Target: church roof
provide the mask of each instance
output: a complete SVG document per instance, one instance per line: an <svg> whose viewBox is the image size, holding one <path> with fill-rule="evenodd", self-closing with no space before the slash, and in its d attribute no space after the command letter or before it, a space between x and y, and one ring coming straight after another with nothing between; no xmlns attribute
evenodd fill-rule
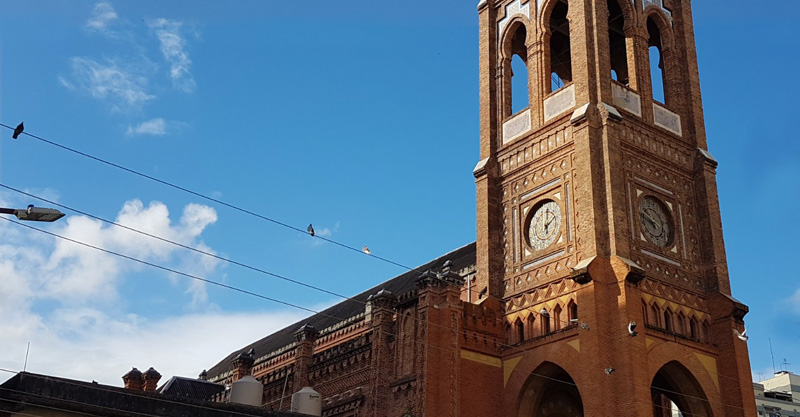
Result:
<svg viewBox="0 0 800 417"><path fill-rule="evenodd" d="M395 295L400 296L414 289L416 279L422 271L429 270L438 271L447 260L452 262L452 269L456 272L464 268L474 266L476 261L476 246L474 242L452 251L412 270L402 274L311 316L239 349L233 352L207 371L208 379L213 379L233 369L232 362L237 356L254 348L255 357L261 357L276 351L294 342L294 333L305 325L309 325L320 331L364 312L366 302L368 297L382 290L388 290Z"/></svg>

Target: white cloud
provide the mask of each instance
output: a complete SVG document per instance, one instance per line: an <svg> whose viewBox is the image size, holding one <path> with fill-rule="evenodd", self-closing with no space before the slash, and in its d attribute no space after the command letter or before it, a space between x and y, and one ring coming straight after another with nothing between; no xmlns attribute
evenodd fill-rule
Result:
<svg viewBox="0 0 800 417"><path fill-rule="evenodd" d="M188 54L185 50L186 44L186 40L181 35L181 28L183 24L178 21L160 18L148 22L151 29L153 29L160 42L161 50L165 60L170 64L170 77L175 87L186 92L193 92L196 86L195 82L190 71L191 61Z"/></svg>
<svg viewBox="0 0 800 417"><path fill-rule="evenodd" d="M156 118L141 123L135 127L129 125L126 133L128 136L139 135L148 135L161 136L166 135L166 124L163 118Z"/></svg>
<svg viewBox="0 0 800 417"><path fill-rule="evenodd" d="M794 309L795 313L800 314L800 287L789 299L789 303Z"/></svg>
<svg viewBox="0 0 800 417"><path fill-rule="evenodd" d="M136 110L149 101L155 99L155 96L147 92L149 80L141 74L141 70L132 66L126 66L114 60L106 60L102 63L86 57L72 57L71 61L73 81L66 80L61 77L61 84L71 90L77 89L87 93L97 99L108 101L112 106L112 110L117 111Z"/></svg>
<svg viewBox="0 0 800 417"><path fill-rule="evenodd" d="M0 368L20 370L23 366L26 344L31 341L28 371L120 385L120 376L134 366L145 369L152 366L168 377L172 375L195 376L205 367L212 366L231 351L295 321L308 313L300 311L237 313L224 312L209 303L204 282L176 278L174 285L185 287L191 301L183 301L195 313L154 318L125 311L120 285L128 279L126 274L144 267L95 250L18 227L5 222L0 222L0 275L3 279L0 292ZM219 260L200 255L130 231L81 216L71 216L51 226L54 233L151 262L175 267L179 270L209 278L220 266ZM218 220L214 208L198 204L188 204L183 210L179 221L171 222L168 207L160 202L143 203L135 199L125 203L115 219L118 223L213 253L200 239L206 228ZM170 299L169 303L181 309L180 300Z"/></svg>
<svg viewBox="0 0 800 417"><path fill-rule="evenodd" d="M135 315L112 316L99 310L90 308L58 309L47 315L28 315L24 323L3 320L0 324L4 336L0 343L3 355L0 359L0 368L22 370L27 342L31 342L27 371L88 381L95 380L101 383L122 386L121 376L133 367L144 370L152 366L163 375L161 384L173 375L195 377L205 368L210 368L232 351L300 319L304 314L297 312L270 312L232 313L214 312L150 319ZM16 325L16 333L5 333ZM0 381L7 379L0 375Z"/></svg>
<svg viewBox="0 0 800 417"><path fill-rule="evenodd" d="M100 2L95 5L93 11L85 26L88 30L100 32L108 36L114 36L110 29L110 26L114 21L118 19L118 15L109 2Z"/></svg>

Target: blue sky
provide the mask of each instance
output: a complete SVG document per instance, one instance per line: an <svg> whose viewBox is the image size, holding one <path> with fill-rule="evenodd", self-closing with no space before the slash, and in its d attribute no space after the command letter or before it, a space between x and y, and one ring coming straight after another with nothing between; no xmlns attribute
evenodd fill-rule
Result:
<svg viewBox="0 0 800 417"><path fill-rule="evenodd" d="M301 228L312 222L319 234L412 267L475 240L475 190L471 171L478 159L478 38L476 1L397 2L351 1L320 3L257 1L222 2L84 1L11 2L0 0L0 122L14 126L24 119L26 131ZM304 312L203 284L95 252L0 221L0 368L20 370L30 341L28 370L114 384L131 366L154 367L166 375L196 375L229 352L303 316ZM800 332L800 276L787 261L800 250L793 216L800 197L800 145L794 125L800 83L796 78L799 4L773 1L693 2L710 152L719 160L718 181L733 293L752 308L747 320L753 374L772 372L767 338L771 338L777 364L785 358L797 372L796 346ZM344 294L355 294L405 270L97 163L24 136L14 142L3 128L0 140L0 182L110 220L114 220L254 266ZM338 301L334 298L126 232L71 212L46 230L317 310ZM4 206L47 205L3 188L0 201Z"/></svg>

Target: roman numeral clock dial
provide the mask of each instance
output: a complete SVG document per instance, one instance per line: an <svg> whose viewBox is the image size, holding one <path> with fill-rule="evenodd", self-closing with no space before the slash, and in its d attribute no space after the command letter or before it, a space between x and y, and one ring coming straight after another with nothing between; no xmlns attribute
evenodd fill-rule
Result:
<svg viewBox="0 0 800 417"><path fill-rule="evenodd" d="M561 211L559 206L554 200L546 200L536 208L530 222L528 230L528 240L531 247L536 250L542 250L552 245L558 236L561 228Z"/></svg>
<svg viewBox="0 0 800 417"><path fill-rule="evenodd" d="M647 240L660 247L665 248L672 244L674 231L669 210L656 198L651 196L647 196L642 199L638 210L642 234L644 235Z"/></svg>

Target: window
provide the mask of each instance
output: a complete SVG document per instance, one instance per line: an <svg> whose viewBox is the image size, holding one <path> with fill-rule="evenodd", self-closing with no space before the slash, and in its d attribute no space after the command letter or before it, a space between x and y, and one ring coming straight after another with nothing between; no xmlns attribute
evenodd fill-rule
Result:
<svg viewBox="0 0 800 417"><path fill-rule="evenodd" d="M516 338L515 342L518 343L522 343L525 339L525 334L524 325L521 319L517 318L515 322L515 334Z"/></svg>
<svg viewBox="0 0 800 417"><path fill-rule="evenodd" d="M529 314L527 320L528 338L532 338L531 339L535 337L535 318L534 314Z"/></svg>
<svg viewBox="0 0 800 417"><path fill-rule="evenodd" d="M661 316L659 307L658 306L654 304L651 308L651 313L650 317L652 321L650 324L656 327L660 327L660 316Z"/></svg>
<svg viewBox="0 0 800 417"><path fill-rule="evenodd" d="M574 300L571 300L568 305L568 310L569 320L570 324L577 324L578 318L578 307Z"/></svg>
<svg viewBox="0 0 800 417"><path fill-rule="evenodd" d="M626 37L624 32L625 20L624 14L617 0L607 0L609 15L608 23L609 35L609 42L611 66L611 78L624 85L629 85Z"/></svg>
<svg viewBox="0 0 800 417"><path fill-rule="evenodd" d="M664 313L664 329L665 329L669 331L673 331L673 326L672 319L673 315L671 310L668 308Z"/></svg>
<svg viewBox="0 0 800 417"><path fill-rule="evenodd" d="M541 330L542 336L551 332L550 320L550 316L547 312L547 311L543 309L542 311L541 318Z"/></svg>
<svg viewBox="0 0 800 417"><path fill-rule="evenodd" d="M553 318L554 326L553 330L555 331L560 330L561 326L561 321L562 311L561 307L558 304L554 309L552 314Z"/></svg>
<svg viewBox="0 0 800 417"><path fill-rule="evenodd" d="M515 31L511 44L512 51L511 68L511 113L513 114L529 107L529 94L527 58L526 33L525 25L520 24Z"/></svg>
<svg viewBox="0 0 800 417"><path fill-rule="evenodd" d="M692 340L699 340L698 327L698 323L696 318L692 317L690 321L690 335L689 335Z"/></svg>
<svg viewBox="0 0 800 417"><path fill-rule="evenodd" d="M681 334L685 334L686 330L685 329L685 319L683 314L682 312L678 314L676 323L674 331L677 333Z"/></svg>
<svg viewBox="0 0 800 417"><path fill-rule="evenodd" d="M562 0L556 3L551 13L549 25L550 32L549 63L549 69L548 73L550 80L551 92L555 91L561 88L572 80L571 52L570 39L569 22L567 18L568 8L567 2Z"/></svg>
<svg viewBox="0 0 800 417"><path fill-rule="evenodd" d="M665 86L666 80L666 76L664 68L664 64L662 42L661 31L651 16L647 21L647 27L649 38L648 42L649 48L650 68L652 91L653 99L662 103L666 103L666 90Z"/></svg>

